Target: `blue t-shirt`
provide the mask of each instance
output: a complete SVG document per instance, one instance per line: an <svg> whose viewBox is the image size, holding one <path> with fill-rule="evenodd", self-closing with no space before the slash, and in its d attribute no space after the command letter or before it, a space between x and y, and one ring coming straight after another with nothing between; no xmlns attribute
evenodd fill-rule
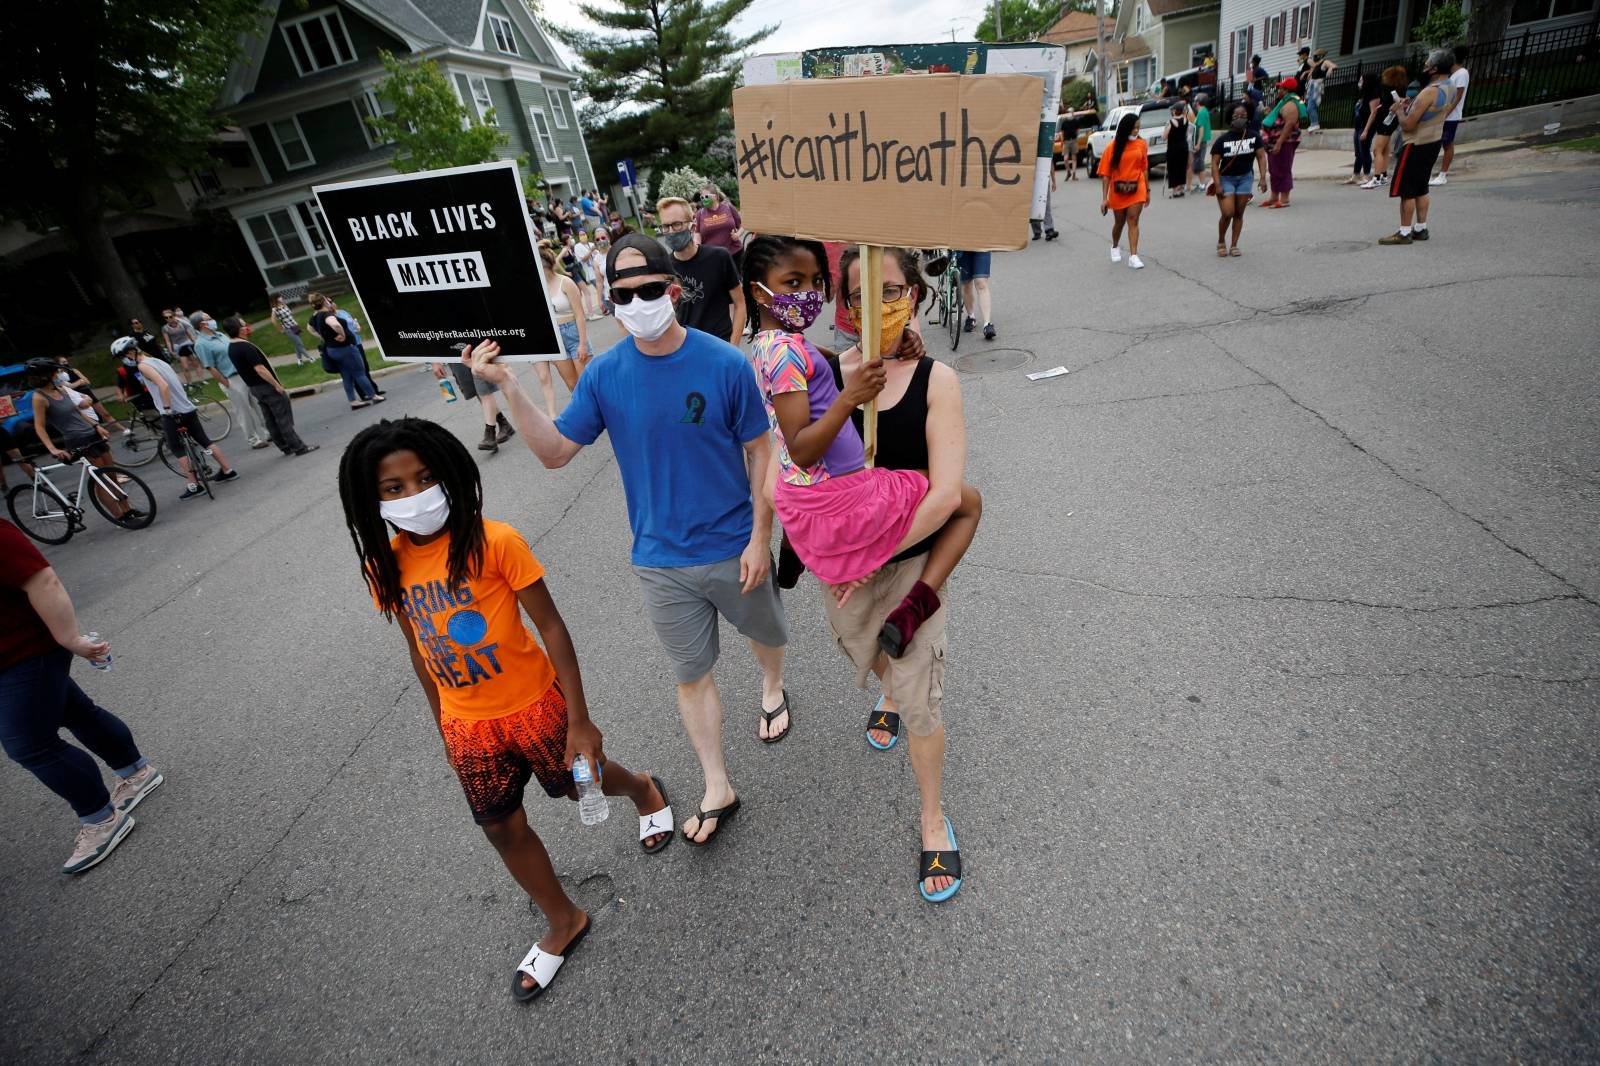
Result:
<svg viewBox="0 0 1600 1066"><path fill-rule="evenodd" d="M668 356L646 356L628 336L595 359L584 371L570 402L555 423L561 435L586 446L608 431L623 481L633 537L632 563L640 567L671 568L712 564L738 556L748 544L753 529L753 507L743 445L767 433L768 426L763 401L749 363L736 347L691 327L681 348Z"/></svg>
<svg viewBox="0 0 1600 1066"><path fill-rule="evenodd" d="M228 353L229 339L225 336L215 333L200 333L195 341L196 353L203 366L216 369L225 377L232 377L239 374Z"/></svg>

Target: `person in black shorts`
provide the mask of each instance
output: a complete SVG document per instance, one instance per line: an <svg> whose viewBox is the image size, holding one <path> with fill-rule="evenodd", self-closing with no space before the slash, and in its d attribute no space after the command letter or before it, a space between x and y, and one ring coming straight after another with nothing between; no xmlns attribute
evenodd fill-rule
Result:
<svg viewBox="0 0 1600 1066"><path fill-rule="evenodd" d="M1448 49L1439 49L1430 54L1424 65L1424 75L1428 80L1417 96L1393 107L1406 141L1398 161L1389 196L1400 200L1400 228L1396 233L1380 238L1378 243L1385 246L1408 245L1416 241L1429 239L1428 226L1429 191L1432 169L1440 154L1444 123L1456 100L1457 89L1449 80L1449 73L1455 62L1454 54Z"/></svg>

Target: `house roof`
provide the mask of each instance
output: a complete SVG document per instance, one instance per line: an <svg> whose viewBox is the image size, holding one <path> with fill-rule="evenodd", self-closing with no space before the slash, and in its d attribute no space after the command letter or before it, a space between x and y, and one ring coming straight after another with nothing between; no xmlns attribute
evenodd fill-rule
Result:
<svg viewBox="0 0 1600 1066"><path fill-rule="evenodd" d="M1213 7L1220 7L1220 0L1145 0L1152 15L1158 19Z"/></svg>
<svg viewBox="0 0 1600 1066"><path fill-rule="evenodd" d="M1152 50L1147 42L1139 35L1130 34L1120 40L1106 39L1105 60L1109 65L1153 54Z"/></svg>
<svg viewBox="0 0 1600 1066"><path fill-rule="evenodd" d="M1045 43L1061 45L1096 39L1096 19L1092 13L1080 11L1070 11L1047 30L1039 35L1038 40ZM1108 16L1103 19L1105 33L1108 38L1115 28L1115 18Z"/></svg>

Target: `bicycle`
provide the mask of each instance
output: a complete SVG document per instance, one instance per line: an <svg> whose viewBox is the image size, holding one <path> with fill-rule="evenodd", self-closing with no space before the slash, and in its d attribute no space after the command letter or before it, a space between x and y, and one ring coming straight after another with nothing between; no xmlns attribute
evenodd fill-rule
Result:
<svg viewBox="0 0 1600 1066"><path fill-rule="evenodd" d="M177 433L184 446L184 455L198 484L204 489L208 498L214 499L210 484L216 473L211 465L209 452L199 446L185 428L180 423L177 427ZM174 473L184 476L184 472L177 459L169 454L164 441L160 451L163 463Z"/></svg>
<svg viewBox="0 0 1600 1066"><path fill-rule="evenodd" d="M113 434L110 442L114 460L121 466L135 468L149 464L159 457L175 473L182 474L165 446L165 436L159 415L146 398L144 407L125 402L126 413L121 420L132 432L127 434ZM202 425L211 441L222 441L231 431L233 419L230 410L219 401L208 399L204 391L204 384L198 382L185 385L185 393L195 405Z"/></svg>
<svg viewBox="0 0 1600 1066"><path fill-rule="evenodd" d="M62 544L87 527L82 519L86 512L80 505L87 486L89 499L95 509L111 523L125 529L135 530L147 528L154 521L157 508L154 496L143 482L129 471L116 466L96 467L79 451L71 451L68 459L47 466L35 465L32 481L12 487L6 498L11 520L31 538L47 544ZM49 471L79 467L78 482L75 490L65 491L48 476ZM120 516L114 514L102 497L127 508Z"/></svg>
<svg viewBox="0 0 1600 1066"><path fill-rule="evenodd" d="M928 259L924 267L924 272L933 282L932 291L935 297L930 306L930 322L934 321L934 311L938 312L938 320L942 328L948 329L951 337L951 350L955 351L959 347L965 316L965 307L957 255L953 250L942 249Z"/></svg>

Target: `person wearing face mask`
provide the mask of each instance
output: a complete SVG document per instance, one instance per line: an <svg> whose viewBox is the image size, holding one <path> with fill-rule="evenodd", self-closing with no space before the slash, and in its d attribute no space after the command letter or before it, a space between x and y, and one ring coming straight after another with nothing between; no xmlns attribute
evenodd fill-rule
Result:
<svg viewBox="0 0 1600 1066"><path fill-rule="evenodd" d="M126 436L132 436L132 430L124 425L121 421L114 418L98 398L89 380L82 372L71 366L66 356L61 356L56 359L59 367L56 376L57 383L89 400L91 405L87 410L91 411L97 420L110 430Z"/></svg>
<svg viewBox="0 0 1600 1066"><path fill-rule="evenodd" d="M671 253L683 295L677 303L678 322L731 343L742 334L745 326L746 314L739 270L732 255L722 247L705 245L694 228L695 220L688 202L680 198L662 198L657 204L662 241Z"/></svg>
<svg viewBox="0 0 1600 1066"><path fill-rule="evenodd" d="M693 216L693 229L702 245L723 250L737 259L743 250L742 220L738 211L725 197L719 188L711 184L701 191L697 207Z"/></svg>
<svg viewBox="0 0 1600 1066"><path fill-rule="evenodd" d="M59 381L60 372L54 360L36 357L26 362L27 379L33 387L31 405L35 435L52 455L63 462L68 461L71 453L80 451L95 467L113 466L106 430L89 417L90 401L73 393ZM97 493L111 515L120 518L129 512L128 504L96 489ZM135 342L129 338L121 338L111 347L115 358L134 349Z"/></svg>
<svg viewBox="0 0 1600 1066"><path fill-rule="evenodd" d="M722 704L712 672L719 654L718 618L726 620L748 638L762 671L761 713L772 717L789 704L783 676L787 626L771 570L772 513L763 491L772 449L762 400L749 364L736 347L678 322L673 305L683 293L671 256L656 239L633 233L614 243L607 267L616 318L629 335L590 362L562 416L550 421L499 357L499 344L486 341L467 352L475 373L500 385L511 417L523 440L547 468L561 468L606 432L623 482L633 540L632 563L643 590L646 612L676 674L678 707L706 780L699 810L682 824L686 841L705 845L724 828L742 803L729 780L722 749Z"/></svg>
<svg viewBox="0 0 1600 1066"><path fill-rule="evenodd" d="M524 808L525 789L534 780L549 798L579 799L571 767L582 755L605 794L632 800L639 816L639 845L645 853L659 852L672 841L674 816L659 778L633 772L605 756L602 734L590 718L574 644L546 583L544 568L517 529L483 516L481 478L469 452L448 430L424 419L404 418L366 427L350 442L339 464L339 490L346 520L373 603L388 621L398 621L415 675L474 819L515 880L542 913L549 927L512 973L511 994L524 1003L544 993L592 926L592 918L567 895ZM524 613L538 631L537 641L523 621Z"/></svg>
<svg viewBox="0 0 1600 1066"><path fill-rule="evenodd" d="M228 355L230 341L220 332L217 322L204 311L197 311L190 316L190 320L197 332L196 353L201 364L212 377L227 392L233 410L240 419L251 448L257 450L271 446L258 402L252 397L248 386Z"/></svg>
<svg viewBox="0 0 1600 1066"><path fill-rule="evenodd" d="M259 406L265 431L271 443L275 445L287 456L301 456L318 449L320 445L307 445L299 436L295 426L292 408L287 392L277 377L264 353L246 338L246 325L241 317L234 314L221 323L224 334L229 338L228 357Z"/></svg>
<svg viewBox="0 0 1600 1066"><path fill-rule="evenodd" d="M1439 49L1430 54L1423 69L1428 82L1418 93L1393 109L1406 142L1399 156L1389 196L1400 201L1400 230L1378 240L1379 245L1393 246L1428 240L1429 181L1432 168L1441 152L1444 124L1455 102L1458 89L1449 81L1449 73L1455 62L1454 54L1448 49Z"/></svg>
<svg viewBox="0 0 1600 1066"><path fill-rule="evenodd" d="M1259 173L1259 189L1264 193L1269 185L1266 152L1260 135L1249 130L1249 108L1240 103L1233 108L1228 131L1211 146L1212 190L1217 197L1221 216L1218 225L1217 255L1237 257L1242 254L1238 247L1246 208L1252 196L1251 187L1252 168ZM1227 243L1231 226L1231 246Z"/></svg>

